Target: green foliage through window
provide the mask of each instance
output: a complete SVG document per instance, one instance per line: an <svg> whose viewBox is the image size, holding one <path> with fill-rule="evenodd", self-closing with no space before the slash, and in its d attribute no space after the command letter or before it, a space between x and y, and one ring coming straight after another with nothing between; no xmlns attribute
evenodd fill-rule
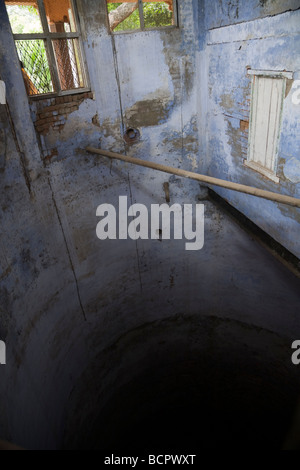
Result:
<svg viewBox="0 0 300 470"><path fill-rule="evenodd" d="M173 15L169 8L167 4L162 2L157 2L155 3L145 3L143 8L144 14L145 27L150 28L163 27L172 25L172 19Z"/></svg>
<svg viewBox="0 0 300 470"><path fill-rule="evenodd" d="M117 27L113 30L115 31L119 31L136 30L140 28L140 25L139 10L137 9L126 19ZM110 12L116 10L120 5L121 7L122 3L111 3L109 4L108 5L108 10L109 14Z"/></svg>
<svg viewBox="0 0 300 470"><path fill-rule="evenodd" d="M16 41L16 45L20 61L28 77L27 84L31 90L30 89L30 94L35 94L36 90L40 94L49 93L53 91L53 88L51 76L45 45L43 40L29 40L25 41ZM14 34L33 34L40 33L43 31L39 14L38 9L33 6L19 5L7 5L7 9L12 29Z"/></svg>
<svg viewBox="0 0 300 470"><path fill-rule="evenodd" d="M23 67L29 79L27 81L27 85L30 89L29 94L44 94L53 92L53 87L44 41L42 40L26 40L24 41L16 41L16 46L22 67Z"/></svg>
<svg viewBox="0 0 300 470"><path fill-rule="evenodd" d="M170 10L168 4L164 2L144 2L143 5L144 20L146 28L157 28L169 26L173 25L173 14ZM114 30L116 32L132 30L140 30L140 22L139 9L136 9L130 16L117 26ZM108 3L108 11L109 13L117 9L123 3Z"/></svg>

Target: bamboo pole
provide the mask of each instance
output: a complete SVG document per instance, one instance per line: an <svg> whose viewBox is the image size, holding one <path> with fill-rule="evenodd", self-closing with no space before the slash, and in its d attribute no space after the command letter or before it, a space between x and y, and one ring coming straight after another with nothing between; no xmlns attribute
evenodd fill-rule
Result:
<svg viewBox="0 0 300 470"><path fill-rule="evenodd" d="M300 208L300 199L264 190L215 178L180 169L175 168L160 164L122 155L120 154L90 147L85 148L90 153L98 154L105 157L144 167L178 176L215 186L221 187L230 190L244 193L253 196L269 200L275 202Z"/></svg>

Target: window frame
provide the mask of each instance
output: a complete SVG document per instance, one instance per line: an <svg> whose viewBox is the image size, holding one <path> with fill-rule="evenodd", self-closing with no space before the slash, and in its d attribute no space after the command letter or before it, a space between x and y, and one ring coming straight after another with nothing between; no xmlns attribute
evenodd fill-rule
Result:
<svg viewBox="0 0 300 470"><path fill-rule="evenodd" d="M143 4L143 0L138 0L139 6L140 26L142 26L138 29L122 31L117 31L111 30L109 18L109 14L107 6L107 0L106 1L106 10L108 30L109 34L113 35L134 34L142 32L159 31L167 31L177 29L179 28L179 17L178 0L173 0L174 25L157 27L153 27L149 28L145 27L144 18ZM115 4L116 3L125 3L121 0L116 0Z"/></svg>
<svg viewBox="0 0 300 470"><path fill-rule="evenodd" d="M31 40L44 40L45 47L47 55L54 91L49 93L44 93L36 95L27 95L30 100L40 100L50 98L86 93L91 91L90 83L87 65L82 42L82 35L77 6L75 0L70 0L72 5L77 31L74 33L70 32L58 33L54 33L50 31L47 19L46 12L43 0L36 0L38 6L40 18L43 30L43 33L24 34L13 34L14 41ZM52 41L56 39L76 39L79 45L82 70L86 87L67 90L62 90L61 88L58 70Z"/></svg>
<svg viewBox="0 0 300 470"><path fill-rule="evenodd" d="M293 79L293 72L279 71L256 70L248 69L248 76L252 77L251 92L251 105L249 129L248 148L248 152L247 159L243 161L245 166L257 172L277 184L280 184L280 179L277 175L278 168L279 144L281 132L284 101L287 81ZM254 145L253 139L255 138L256 124L258 90L258 86L256 78L266 78L283 80L281 103L280 112L278 119L278 126L276 130L276 143L273 157L274 163L274 170L270 169L266 166L261 165L258 161L255 160Z"/></svg>

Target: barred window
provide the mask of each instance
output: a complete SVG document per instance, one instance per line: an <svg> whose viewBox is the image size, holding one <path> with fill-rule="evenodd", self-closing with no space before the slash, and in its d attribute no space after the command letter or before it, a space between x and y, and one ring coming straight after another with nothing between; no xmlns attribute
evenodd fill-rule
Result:
<svg viewBox="0 0 300 470"><path fill-rule="evenodd" d="M121 32L141 30L146 30L166 28L171 28L178 25L177 4L177 0L125 0L121 2L117 2L114 0L107 0L109 23L111 32Z"/></svg>
<svg viewBox="0 0 300 470"><path fill-rule="evenodd" d="M50 94L61 95L89 91L87 73L84 65L79 22L73 0L5 0L12 30L14 37L27 94L31 96L37 96Z"/></svg>

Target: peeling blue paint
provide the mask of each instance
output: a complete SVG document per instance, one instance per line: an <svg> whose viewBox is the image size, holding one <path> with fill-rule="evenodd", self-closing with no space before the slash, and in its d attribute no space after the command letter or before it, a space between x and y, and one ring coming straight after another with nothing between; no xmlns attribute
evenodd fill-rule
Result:
<svg viewBox="0 0 300 470"><path fill-rule="evenodd" d="M297 0L273 0L219 0L208 3L209 8L206 8L206 22L208 29L223 27L223 26L250 21L271 15L276 15L287 11L299 9L299 1Z"/></svg>
<svg viewBox="0 0 300 470"><path fill-rule="evenodd" d="M284 167L284 174L287 179L293 183L296 184L300 183L300 162L297 158L293 158L289 160L288 161Z"/></svg>
<svg viewBox="0 0 300 470"><path fill-rule="evenodd" d="M281 133L278 151L280 186L244 166L244 161L247 157L247 146L248 134L238 130L238 119L247 122L250 118L251 83L247 73L247 67L260 70L285 70L293 72L296 79L300 70L299 52L300 48L299 21L299 11L290 12L275 16L234 25L237 20L228 15L229 2L223 1L214 8L210 8L210 2L206 2L207 25L208 29L217 24L233 25L208 32L207 58L208 64L208 86L209 90L208 107L208 163L209 173L217 177L300 198L299 175L300 154L299 127L299 115L300 107L292 104L292 92L287 93L284 104ZM280 206L236 193L216 189L220 194L278 241L300 258L299 236L300 222L299 209ZM252 0L251 2L240 2L240 14L249 21L261 16L259 4L251 13ZM266 30L266 38L260 35ZM252 38L246 37L250 30ZM280 4L275 2L275 11Z"/></svg>

